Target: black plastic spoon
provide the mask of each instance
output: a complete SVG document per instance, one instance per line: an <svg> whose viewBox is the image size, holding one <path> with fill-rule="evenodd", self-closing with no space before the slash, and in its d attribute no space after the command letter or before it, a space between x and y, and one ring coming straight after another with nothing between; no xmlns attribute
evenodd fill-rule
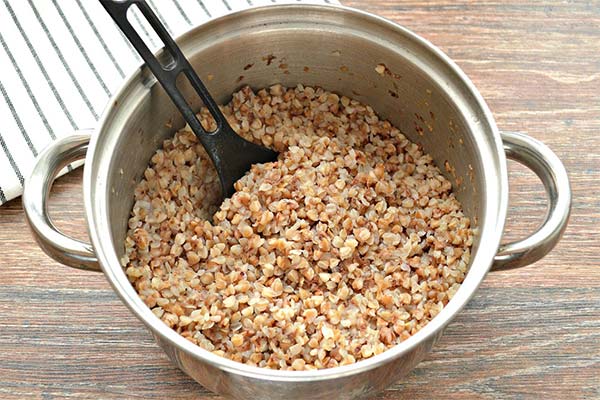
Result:
<svg viewBox="0 0 600 400"><path fill-rule="evenodd" d="M223 198L230 197L234 192L233 184L249 170L252 164L274 161L277 157L277 153L270 149L257 145L246 140L237 135L230 126L206 88L165 28L145 0L100 0L101 3L140 55L179 110L212 159L221 183ZM132 5L136 5L148 21L152 28L165 45L164 49L170 56L169 64L164 65L157 59L128 21L127 12ZM215 120L218 128L212 132L208 132L204 129L177 86L176 81L180 73L185 75Z"/></svg>

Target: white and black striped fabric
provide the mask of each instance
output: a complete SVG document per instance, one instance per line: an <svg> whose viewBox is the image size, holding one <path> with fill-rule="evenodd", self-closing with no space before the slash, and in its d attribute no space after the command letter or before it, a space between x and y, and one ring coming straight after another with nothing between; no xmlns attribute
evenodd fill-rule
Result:
<svg viewBox="0 0 600 400"><path fill-rule="evenodd" d="M117 90L123 79L141 64L141 60L97 0L0 0L0 205L22 194L23 179L28 175L38 153L53 140L71 134L78 129L94 127L110 97ZM239 9L276 3L297 2L293 0L147 0L171 34L176 36L210 19ZM160 42L139 15L134 15L134 24L139 32L143 32L148 42L155 46ZM335 3L335 0L304 0L316 3Z"/></svg>

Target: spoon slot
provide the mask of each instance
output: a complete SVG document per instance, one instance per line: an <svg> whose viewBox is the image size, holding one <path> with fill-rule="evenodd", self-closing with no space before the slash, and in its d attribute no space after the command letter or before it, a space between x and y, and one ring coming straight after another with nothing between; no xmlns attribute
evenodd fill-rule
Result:
<svg viewBox="0 0 600 400"><path fill-rule="evenodd" d="M148 49L157 48L165 48L158 58L159 63L164 70L169 70L173 68L175 64L175 59L173 55L166 47L162 40L152 29L148 31L152 26L137 4L132 4L127 10L126 14L128 22L140 37ZM136 30L136 24L138 28Z"/></svg>
<svg viewBox="0 0 600 400"><path fill-rule="evenodd" d="M188 106L193 110L197 110L204 105L202 98L196 93L198 93L196 89L184 70L177 76L176 80L176 84L177 88L186 102ZM220 129L218 121L215 129L211 130L207 127L203 127L204 132L207 134L213 134ZM192 89L190 96L183 96L183 93L189 93ZM197 115L193 116L197 119ZM201 125L201 121L197 123Z"/></svg>
<svg viewBox="0 0 600 400"><path fill-rule="evenodd" d="M186 121L195 132L207 133L203 128L177 86L177 78L183 71L188 81L209 111L217 123L217 129L210 134L216 134L226 122L220 110L199 78L183 54L159 20L144 0L125 0L121 1L107 0L100 0L101 3L130 41L176 105L182 113ZM157 59L141 37L133 27L128 17L129 11L136 9L144 16L149 25L164 45L163 52L171 62L164 63ZM203 145L208 146L202 138L210 135L198 135L199 139L203 141Z"/></svg>

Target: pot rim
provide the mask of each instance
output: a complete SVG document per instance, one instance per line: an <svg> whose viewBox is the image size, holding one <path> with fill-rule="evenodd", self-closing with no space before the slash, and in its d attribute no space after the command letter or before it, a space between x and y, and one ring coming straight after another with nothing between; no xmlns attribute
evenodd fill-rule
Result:
<svg viewBox="0 0 600 400"><path fill-rule="evenodd" d="M479 246L472 259L465 280L455 295L437 316L411 337L378 355L349 365L310 371L285 371L251 366L219 356L190 342L157 318L139 297L128 280L114 251L112 240L106 240L100 228L108 228L98 222L107 215L105 201L96 200L93 171L99 157L99 139L110 124L112 116L121 103L120 99L127 95L132 85L139 80L145 68L138 68L122 85L103 112L96 135L92 136L86 158L86 167L84 171L84 202L89 235L104 274L125 305L150 329L153 334L191 356L229 373L264 380L286 382L298 382L319 381L351 376L386 364L414 349L427 340L439 337L445 328L468 302L475 292L491 267L493 258L499 246L506 217L508 201L508 179L506 159L501 138L492 114L478 90L456 63L429 41L396 23L371 13L342 5L292 4L262 6L239 11L211 20L192 29L175 39L183 47L198 31L217 24L226 24L255 13L298 12L308 9L334 13L350 14L354 17L366 19L390 31L405 36L426 50L449 70L467 90L474 108L479 109L488 125L496 153L487 155L498 157L498 169L486 168L482 170L486 184L486 192L481 202L485 205L485 224L479 226L480 241L486 244ZM474 140L480 153L484 148L483 138L474 135ZM500 189L499 193L489 190L489 186Z"/></svg>

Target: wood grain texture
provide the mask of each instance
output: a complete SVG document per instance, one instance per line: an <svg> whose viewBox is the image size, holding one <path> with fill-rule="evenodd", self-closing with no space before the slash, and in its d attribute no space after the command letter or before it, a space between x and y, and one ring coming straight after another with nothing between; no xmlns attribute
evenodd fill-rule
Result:
<svg viewBox="0 0 600 400"><path fill-rule="evenodd" d="M353 0L345 4L371 11L400 23L435 43L461 66L478 87L492 109L500 129L525 132L545 142L561 157L570 174L574 197L571 222L560 245L542 261L519 270L490 274L471 302L449 328L436 349L410 375L375 398L382 400L410 399L479 399L600 398L600 4L596 1L441 1ZM120 302L102 275L71 270L48 259L32 240L25 223L19 199L0 208L0 399L42 398L145 398L218 399L172 366L142 326ZM545 201L541 185L528 170L510 163L511 207L506 236L509 240L525 236L543 215ZM80 190L81 170L57 181L51 208L58 225L66 232L85 239Z"/></svg>

